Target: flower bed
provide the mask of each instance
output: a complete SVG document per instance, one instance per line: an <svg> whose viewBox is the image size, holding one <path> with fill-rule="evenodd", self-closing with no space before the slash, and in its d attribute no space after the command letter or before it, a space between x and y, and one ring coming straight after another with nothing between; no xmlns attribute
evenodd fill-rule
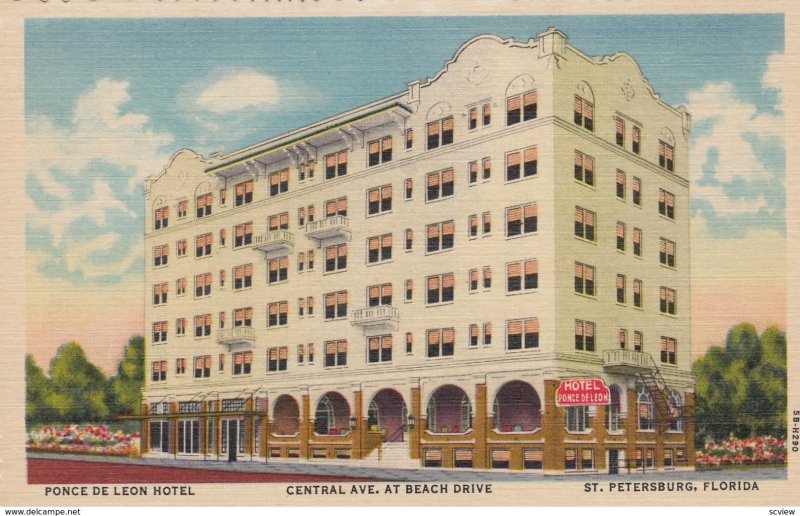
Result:
<svg viewBox="0 0 800 516"><path fill-rule="evenodd" d="M140 437L138 433L132 434L126 434L119 430L112 433L108 427L104 425L93 426L88 424L83 426L69 424L63 427L46 426L40 429L29 432L26 444L27 451L38 452L102 455L109 456L138 456L140 447Z"/></svg>
<svg viewBox="0 0 800 516"><path fill-rule="evenodd" d="M696 464L701 467L714 467L732 465L779 464L786 464L786 445L785 440L771 437L753 437L745 439L738 439L732 436L727 441L713 442L709 443L703 450L697 451L696 458Z"/></svg>

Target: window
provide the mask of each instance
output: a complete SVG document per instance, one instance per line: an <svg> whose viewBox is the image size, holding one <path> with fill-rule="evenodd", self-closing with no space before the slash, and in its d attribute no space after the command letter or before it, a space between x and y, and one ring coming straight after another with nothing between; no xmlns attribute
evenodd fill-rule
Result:
<svg viewBox="0 0 800 516"><path fill-rule="evenodd" d="M632 200L635 205L641 206L641 179L635 176L632 179Z"/></svg>
<svg viewBox="0 0 800 516"><path fill-rule="evenodd" d="M490 125L491 121L491 103L486 103L482 105L482 120L483 126Z"/></svg>
<svg viewBox="0 0 800 516"><path fill-rule="evenodd" d="M212 213L212 193L207 193L196 197L196 213L198 218L211 215Z"/></svg>
<svg viewBox="0 0 800 516"><path fill-rule="evenodd" d="M186 331L186 319L184 318L180 318L176 319L176 335L181 336L185 335Z"/></svg>
<svg viewBox="0 0 800 516"><path fill-rule="evenodd" d="M660 354L661 362L667 364L676 365L677 363L676 354L677 342L675 338L660 336Z"/></svg>
<svg viewBox="0 0 800 516"><path fill-rule="evenodd" d="M574 176L575 180L590 186L594 186L594 174L593 170L594 158L577 151L575 151L575 155Z"/></svg>
<svg viewBox="0 0 800 516"><path fill-rule="evenodd" d="M288 347L272 347L267 350L267 372L287 371L288 353Z"/></svg>
<svg viewBox="0 0 800 516"><path fill-rule="evenodd" d="M537 231L538 214L538 208L536 203L530 203L522 205L514 206L506 208L506 237L512 237L534 233Z"/></svg>
<svg viewBox="0 0 800 516"><path fill-rule="evenodd" d="M219 232L220 246L225 246L226 244L226 238L227 234L226 229L222 228Z"/></svg>
<svg viewBox="0 0 800 516"><path fill-rule="evenodd" d="M195 327L195 337L200 337L209 336L211 332L211 322L212 324L211 314L205 314L203 315L199 315L194 317Z"/></svg>
<svg viewBox="0 0 800 516"><path fill-rule="evenodd" d="M408 278L405 282L405 302L409 302L413 300L413 280L409 279Z"/></svg>
<svg viewBox="0 0 800 516"><path fill-rule="evenodd" d="M489 266L484 266L483 269L483 288L485 289L489 289L491 288L492 276L491 267Z"/></svg>
<svg viewBox="0 0 800 516"><path fill-rule="evenodd" d="M530 318L526 319L507 321L507 342L506 346L507 350L531 349L539 347L539 321L535 318Z"/></svg>
<svg viewBox="0 0 800 516"><path fill-rule="evenodd" d="M307 315L310 317L314 315L314 297L309 295L306 299L307 311Z"/></svg>
<svg viewBox="0 0 800 516"><path fill-rule="evenodd" d="M153 305L165 304L167 303L168 291L168 283L164 282L153 285Z"/></svg>
<svg viewBox="0 0 800 516"><path fill-rule="evenodd" d="M468 129L471 130L476 129L478 125L478 107L473 107L468 109Z"/></svg>
<svg viewBox="0 0 800 516"><path fill-rule="evenodd" d="M519 292L525 290L532 290L538 288L538 261L534 259L519 261L506 264L507 274L507 292Z"/></svg>
<svg viewBox="0 0 800 516"><path fill-rule="evenodd" d="M243 375L250 374L252 369L252 361L253 355L252 351L247 351L243 352L238 352L233 354L233 375Z"/></svg>
<svg viewBox="0 0 800 516"><path fill-rule="evenodd" d="M208 233L203 235L198 236L195 238L196 244L195 243L196 251L196 257L208 256L211 255L213 239L212 233Z"/></svg>
<svg viewBox="0 0 800 516"><path fill-rule="evenodd" d="M222 187L219 191L219 195L218 197L219 203L222 207L226 204L227 196L227 189Z"/></svg>
<svg viewBox="0 0 800 516"><path fill-rule="evenodd" d="M271 197L287 192L289 188L289 170L288 168L269 174L269 192Z"/></svg>
<svg viewBox="0 0 800 516"><path fill-rule="evenodd" d="M368 166L374 166L382 163L386 163L392 160L392 136L388 136L381 139L372 141L368 143Z"/></svg>
<svg viewBox="0 0 800 516"><path fill-rule="evenodd" d="M427 174L427 196L426 201L431 201L442 198L452 197L454 194L454 173L452 169L448 169L446 170Z"/></svg>
<svg viewBox="0 0 800 516"><path fill-rule="evenodd" d="M405 251L409 251L413 250L413 230L409 228L405 230Z"/></svg>
<svg viewBox="0 0 800 516"><path fill-rule="evenodd" d="M489 158L484 158L482 161L482 178L483 180L487 180L491 178L491 159Z"/></svg>
<svg viewBox="0 0 800 516"><path fill-rule="evenodd" d="M245 265L237 266L233 268L234 276L234 289L236 290L252 287L253 264L247 264Z"/></svg>
<svg viewBox="0 0 800 516"><path fill-rule="evenodd" d="M621 118L617 117L615 120L615 141L618 146L624 147L625 121Z"/></svg>
<svg viewBox="0 0 800 516"><path fill-rule="evenodd" d="M218 314L218 321L219 327L220 329L224 329L226 324L226 312L222 311L221 310Z"/></svg>
<svg viewBox="0 0 800 516"><path fill-rule="evenodd" d="M153 247L153 266L156 267L167 265L168 261L169 247L168 245L161 245Z"/></svg>
<svg viewBox="0 0 800 516"><path fill-rule="evenodd" d="M411 354L413 351L413 334L407 331L406 336L406 354Z"/></svg>
<svg viewBox="0 0 800 516"><path fill-rule="evenodd" d="M341 197L341 198L329 200L325 202L326 217L328 218L338 216L347 217L347 197Z"/></svg>
<svg viewBox="0 0 800 516"><path fill-rule="evenodd" d="M662 238L660 238L659 247L659 259L661 264L666 265L670 267L675 267L675 249L676 245L675 242Z"/></svg>
<svg viewBox="0 0 800 516"><path fill-rule="evenodd" d="M444 303L453 301L454 297L454 274L452 273L443 274L427 277L427 304L433 304Z"/></svg>
<svg viewBox="0 0 800 516"><path fill-rule="evenodd" d="M222 268L219 272L219 284L220 288L223 288L225 284L226 278L226 270Z"/></svg>
<svg viewBox="0 0 800 516"><path fill-rule="evenodd" d="M179 257L185 257L187 253L188 248L188 244L186 239L181 239L176 242L176 255Z"/></svg>
<svg viewBox="0 0 800 516"><path fill-rule="evenodd" d="M211 295L212 281L212 276L210 272L201 274L195 276L194 280L195 284L195 298L203 297Z"/></svg>
<svg viewBox="0 0 800 516"><path fill-rule="evenodd" d="M339 340L337 341L325 341L325 367L336 367L345 366L347 363L347 340Z"/></svg>
<svg viewBox="0 0 800 516"><path fill-rule="evenodd" d="M332 272L340 270L345 270L347 266L347 244L341 244L339 245L327 247L325 251L325 272Z"/></svg>
<svg viewBox="0 0 800 516"><path fill-rule="evenodd" d="M633 302L634 306L638 308L642 308L642 281L639 279L633 279Z"/></svg>
<svg viewBox="0 0 800 516"><path fill-rule="evenodd" d="M392 185L387 185L381 187L368 190L368 215L373 215L381 213L390 212L392 209Z"/></svg>
<svg viewBox="0 0 800 516"><path fill-rule="evenodd" d="M594 352L595 350L595 323L581 320L575 320L575 350Z"/></svg>
<svg viewBox="0 0 800 516"><path fill-rule="evenodd" d="M589 416L588 411L588 406L571 406L566 408L565 426L566 426L568 432L583 432L587 430L588 426L588 420ZM568 463L570 458L568 452L573 451L572 460L575 460L574 454L575 450L570 450L566 450ZM567 469L577 469L577 465L570 468L568 465Z"/></svg>
<svg viewBox="0 0 800 516"><path fill-rule="evenodd" d="M307 270L310 270L309 271L314 269L315 253L312 249L307 252Z"/></svg>
<svg viewBox="0 0 800 516"><path fill-rule="evenodd" d="M211 368L212 364L212 360L211 355L200 356L194 357L194 378L204 378L210 377Z"/></svg>
<svg viewBox="0 0 800 516"><path fill-rule="evenodd" d="M426 331L427 339L427 357L453 356L454 352L455 332L454 328L445 328L441 329L431 329Z"/></svg>
<svg viewBox="0 0 800 516"><path fill-rule="evenodd" d="M288 301L272 302L268 304L268 310L267 327L270 328L280 326L286 326L288 323Z"/></svg>
<svg viewBox="0 0 800 516"><path fill-rule="evenodd" d="M168 325L168 321L161 321L157 322L154 322L152 326L153 337L152 339L153 343L163 343L167 341Z"/></svg>
<svg viewBox="0 0 800 516"><path fill-rule="evenodd" d="M184 218L187 216L188 210L188 202L187 200L183 200L178 203L178 217L179 219ZM197 215L200 217L203 215Z"/></svg>
<svg viewBox="0 0 800 516"><path fill-rule="evenodd" d="M483 341L484 345L490 345L492 342L492 324L490 323L484 323L483 328L484 339Z"/></svg>
<svg viewBox="0 0 800 516"><path fill-rule="evenodd" d="M314 175L315 162L313 160L306 163L302 163L297 167L298 173L298 180L303 182L306 178L313 179Z"/></svg>
<svg viewBox="0 0 800 516"><path fill-rule="evenodd" d="M525 177L531 177L537 174L538 152L536 147L531 147L521 151L517 151L506 154L506 181L513 181Z"/></svg>
<svg viewBox="0 0 800 516"><path fill-rule="evenodd" d="M288 230L289 228L289 212L284 212L278 214L272 215L268 217L268 227L269 231Z"/></svg>
<svg viewBox="0 0 800 516"><path fill-rule="evenodd" d="M592 296L596 295L594 286L595 278L595 268L591 266L575 262L575 269L574 273L575 285L575 292L581 294Z"/></svg>
<svg viewBox="0 0 800 516"><path fill-rule="evenodd" d="M659 291L660 305L660 312L665 314L674 315L676 314L676 291L670 288L660 287Z"/></svg>
<svg viewBox="0 0 800 516"><path fill-rule="evenodd" d="M347 150L343 150L336 153L333 153L325 156L325 164L326 180L346 175L347 173L347 164L348 154Z"/></svg>
<svg viewBox="0 0 800 516"><path fill-rule="evenodd" d="M642 352L643 340L643 333L640 331L634 331L634 351Z"/></svg>
<svg viewBox="0 0 800 516"><path fill-rule="evenodd" d="M367 239L368 257L368 263L376 263L389 260L392 258L392 234L387 234L381 236L371 237Z"/></svg>
<svg viewBox="0 0 800 516"><path fill-rule="evenodd" d="M485 212L482 214L482 218L483 232L484 236L491 234L491 212Z"/></svg>
<svg viewBox="0 0 800 516"><path fill-rule="evenodd" d="M618 221L616 224L616 249L620 251L625 251L625 244L626 228L624 223Z"/></svg>
<svg viewBox="0 0 800 516"><path fill-rule="evenodd" d="M508 97L506 98L507 126L516 124L522 121L534 120L537 116L537 107L538 99L536 90L532 90L524 93Z"/></svg>
<svg viewBox="0 0 800 516"><path fill-rule="evenodd" d="M447 117L427 124L427 149L430 150L453 143L453 137L454 121L452 116Z"/></svg>
<svg viewBox="0 0 800 516"><path fill-rule="evenodd" d="M641 129L636 126L632 126L632 151L636 154L640 154L640 145Z"/></svg>
<svg viewBox="0 0 800 516"><path fill-rule="evenodd" d="M470 269L468 272L468 290L471 292L477 291L478 287L478 269Z"/></svg>
<svg viewBox="0 0 800 516"><path fill-rule="evenodd" d="M659 189L659 213L664 216L670 219L675 219L675 197L673 194L662 189Z"/></svg>
<svg viewBox="0 0 800 516"><path fill-rule="evenodd" d="M305 226L305 209L304 207L300 207L299 209L298 207L298 227L301 228Z"/></svg>
<svg viewBox="0 0 800 516"><path fill-rule="evenodd" d="M426 230L427 239L426 252L429 253L452 249L454 244L454 222L451 220L438 223L427 225Z"/></svg>
<svg viewBox="0 0 800 516"><path fill-rule="evenodd" d="M637 386L637 404L638 426L638 430L649 431L654 430L654 422L653 400L649 390L644 384L639 383Z"/></svg>
<svg viewBox="0 0 800 516"><path fill-rule="evenodd" d="M405 187L405 200L409 200L413 198L413 179L409 178L406 178L404 183Z"/></svg>
<svg viewBox="0 0 800 516"><path fill-rule="evenodd" d="M251 221L247 223L241 224L235 226L234 229L235 238L234 247L239 247L251 244L252 242L253 225Z"/></svg>
<svg viewBox="0 0 800 516"><path fill-rule="evenodd" d="M392 295L393 291L391 283L384 283L386 284L374 285L367 287L368 307L374 307L382 305L392 305Z"/></svg>
<svg viewBox="0 0 800 516"><path fill-rule="evenodd" d="M413 146L413 134L414 136L413 129L408 128L410 129L406 129L405 134L405 148L408 150L412 148Z"/></svg>
<svg viewBox="0 0 800 516"><path fill-rule="evenodd" d="M575 236L591 241L595 241L595 224L596 214L593 212L578 206L575 207Z"/></svg>
<svg viewBox="0 0 800 516"><path fill-rule="evenodd" d="M345 318L347 316L348 294L346 290L324 294L325 308L325 319L329 320Z"/></svg>
<svg viewBox="0 0 800 516"><path fill-rule="evenodd" d="M179 296L185 295L187 280L186 282L186 278L179 278L176 282L176 295Z"/></svg>
<svg viewBox="0 0 800 516"><path fill-rule="evenodd" d="M593 130L593 103L590 102L576 95L574 98L574 123L591 131Z"/></svg>
<svg viewBox="0 0 800 516"><path fill-rule="evenodd" d="M477 161L473 161L468 164L468 184L474 184L477 182L478 174L478 165Z"/></svg>
<svg viewBox="0 0 800 516"><path fill-rule="evenodd" d="M626 297L625 293L626 289L626 277L620 274L616 274L616 299L617 303L622 303L623 305L626 301Z"/></svg>
<svg viewBox="0 0 800 516"><path fill-rule="evenodd" d="M635 256L641 257L642 253L642 232L641 228L636 228L636 226L633 230L633 238L632 236L633 243L633 252Z"/></svg>
<svg viewBox="0 0 800 516"><path fill-rule="evenodd" d="M253 180L249 180L238 184L235 187L235 206L239 206L253 202L253 190L254 184Z"/></svg>
<svg viewBox="0 0 800 516"><path fill-rule="evenodd" d="M152 382L165 381L167 378L167 363L166 359L161 361L152 361Z"/></svg>
<svg viewBox="0 0 800 516"><path fill-rule="evenodd" d="M594 450L585 448L581 450L581 469L588 470L594 469Z"/></svg>
<svg viewBox="0 0 800 516"><path fill-rule="evenodd" d="M627 330L623 329L619 329L618 332L618 340L619 348L622 349L627 349L627 337L628 333Z"/></svg>
<svg viewBox="0 0 800 516"><path fill-rule="evenodd" d="M674 171L674 146L671 145L663 141L659 141L659 166L671 172Z"/></svg>
<svg viewBox="0 0 800 516"><path fill-rule="evenodd" d="M223 373L225 364L225 359L226 355L222 353L218 355L218 370Z"/></svg>
<svg viewBox="0 0 800 516"><path fill-rule="evenodd" d="M175 373L178 374L185 374L186 368L186 359L184 358L177 358L176 361Z"/></svg>
<svg viewBox="0 0 800 516"><path fill-rule="evenodd" d="M303 364L305 360L305 348L304 344L299 344L297 347L297 360L298 364Z"/></svg>
<svg viewBox="0 0 800 516"><path fill-rule="evenodd" d="M669 413L669 424L668 431L679 432L683 431L682 410L682 400L680 394L676 391L671 391L668 401ZM665 450L665 466L672 466L672 461L671 452L669 455L669 462L667 462L668 458L666 452L671 450Z"/></svg>
<svg viewBox="0 0 800 516"><path fill-rule="evenodd" d="M234 327L251 327L252 323L253 311L251 307L245 308L239 308L234 310Z"/></svg>
<svg viewBox="0 0 800 516"><path fill-rule="evenodd" d="M297 302L298 310L298 316L302 318L305 314L305 299L301 297L302 298L298 298Z"/></svg>
<svg viewBox="0 0 800 516"><path fill-rule="evenodd" d="M268 260L268 285L288 280L288 259L287 255L282 257Z"/></svg>
<svg viewBox="0 0 800 516"><path fill-rule="evenodd" d="M470 347L475 347L478 345L479 337L479 326L476 324L469 324L469 332L468 336L469 340L468 343Z"/></svg>
<svg viewBox="0 0 800 516"><path fill-rule="evenodd" d="M623 200L625 199L626 181L626 176L624 171L617 169L616 174L616 197Z"/></svg>
<svg viewBox="0 0 800 516"><path fill-rule="evenodd" d="M381 336L373 336L368 338L368 354L367 359L368 363L391 362L392 358L392 350L393 344L392 335L383 335Z"/></svg>
<svg viewBox="0 0 800 516"><path fill-rule="evenodd" d="M472 238L477 237L478 233L478 219L477 215L470 215L468 218L468 237Z"/></svg>
<svg viewBox="0 0 800 516"><path fill-rule="evenodd" d="M297 269L300 273L304 270L305 264L305 256L306 256L305 252L299 252L298 255L297 265Z"/></svg>
<svg viewBox="0 0 800 516"><path fill-rule="evenodd" d="M154 229L156 230L168 227L169 211L169 206L159 208L155 209L154 216Z"/></svg>

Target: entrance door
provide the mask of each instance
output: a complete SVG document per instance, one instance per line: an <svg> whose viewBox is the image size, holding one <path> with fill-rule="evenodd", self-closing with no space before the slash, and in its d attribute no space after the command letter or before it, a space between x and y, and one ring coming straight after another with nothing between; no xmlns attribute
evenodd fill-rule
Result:
<svg viewBox="0 0 800 516"><path fill-rule="evenodd" d="M619 451L614 449L608 451L608 456L609 474L615 475L619 473Z"/></svg>
<svg viewBox="0 0 800 516"><path fill-rule="evenodd" d="M228 459L229 462L234 462L237 460L238 442L238 426L239 420L225 420L222 424L227 426L227 437Z"/></svg>

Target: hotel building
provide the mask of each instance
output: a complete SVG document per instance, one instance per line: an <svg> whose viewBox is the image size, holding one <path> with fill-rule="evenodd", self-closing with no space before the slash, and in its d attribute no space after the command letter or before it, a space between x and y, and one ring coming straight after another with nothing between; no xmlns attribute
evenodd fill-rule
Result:
<svg viewBox="0 0 800 516"><path fill-rule="evenodd" d="M178 151L164 171L146 180L146 386L143 403L143 455L214 460L358 460L430 467L529 470L535 472L630 471L694 466L694 380L690 372L689 193L688 163L689 113L662 102L630 56L588 57L568 44L565 34L551 28L527 43L481 35L464 44L434 78L410 83L406 91L234 152L204 158L189 150ZM562 380L600 380L608 387L603 404L563 406L555 398Z"/></svg>

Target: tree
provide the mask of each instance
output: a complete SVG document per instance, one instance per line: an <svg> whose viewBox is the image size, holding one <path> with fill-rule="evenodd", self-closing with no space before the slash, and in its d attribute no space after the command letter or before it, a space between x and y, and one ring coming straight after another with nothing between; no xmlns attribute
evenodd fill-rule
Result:
<svg viewBox="0 0 800 516"><path fill-rule="evenodd" d="M64 421L75 422L98 421L107 419L109 415L109 409L107 405L107 380L101 371L89 361L80 345L76 342L69 342L60 347L55 357L51 360L49 372L52 383L52 391L49 397L50 403L56 410L60 419Z"/></svg>
<svg viewBox="0 0 800 516"><path fill-rule="evenodd" d="M36 362L32 354L26 354L25 360L26 380L26 424L28 425L53 421L57 419L57 413L50 404L50 399L52 391L52 386L50 380Z"/></svg>
<svg viewBox="0 0 800 516"><path fill-rule="evenodd" d="M123 356L118 365L116 376L110 379L111 389L113 395L112 412L117 415L122 414L138 413L140 409L141 394L144 384L144 362L145 356L143 336L133 336L123 352Z"/></svg>
<svg viewBox="0 0 800 516"><path fill-rule="evenodd" d="M776 436L786 436L786 335L777 327L766 328L760 338L752 324L742 323L732 328L728 333L724 347L714 346L707 351L706 355L694 363L693 371L697 378L696 395L697 438L700 443L706 439L721 440L732 434L742 437L770 434Z"/></svg>

